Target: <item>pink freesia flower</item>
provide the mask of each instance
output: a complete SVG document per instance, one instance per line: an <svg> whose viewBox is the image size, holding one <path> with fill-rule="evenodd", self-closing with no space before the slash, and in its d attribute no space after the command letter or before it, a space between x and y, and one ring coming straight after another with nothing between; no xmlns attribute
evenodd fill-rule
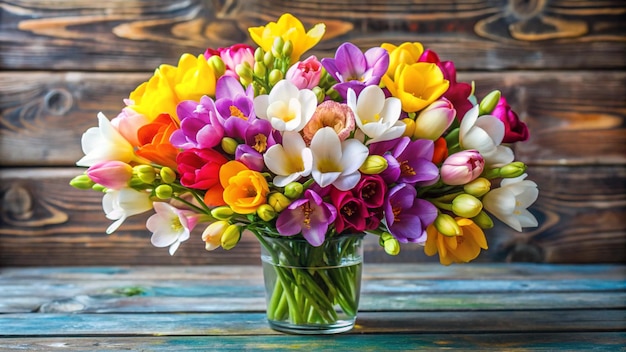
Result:
<svg viewBox="0 0 626 352"><path fill-rule="evenodd" d="M441 98L428 106L418 114L415 120L415 129L413 133L413 139L423 139L436 140L443 135L443 134L453 122L456 115L456 110L450 101L444 98Z"/></svg>
<svg viewBox="0 0 626 352"><path fill-rule="evenodd" d="M337 218L335 224L335 228L338 233L351 229L357 232L361 232L365 230L367 225L366 220L370 214L364 202L360 199L355 197L351 191L341 191L333 187L330 193L330 196L332 203L337 209Z"/></svg>
<svg viewBox="0 0 626 352"><path fill-rule="evenodd" d="M128 142L135 147L140 145L139 144L137 133L140 128L150 122L148 118L128 107L125 107L116 117L111 120L111 123ZM128 105L132 105L129 101Z"/></svg>
<svg viewBox="0 0 626 352"><path fill-rule="evenodd" d="M233 76L239 78L236 72L237 65L248 62L252 68L254 64L254 48L246 44L236 44L229 47L218 48L217 50L208 48L205 52L204 55L207 60L212 56L218 56L221 58L225 65L226 70L225 75Z"/></svg>
<svg viewBox="0 0 626 352"><path fill-rule="evenodd" d="M197 222L193 212L178 209L169 204L162 202L155 202L153 205L155 212L146 222L146 228L152 232L151 243L157 247L165 247L169 246L169 254L173 255L181 243L189 239L191 230L194 228Z"/></svg>
<svg viewBox="0 0 626 352"><path fill-rule="evenodd" d="M89 178L96 183L110 189L118 190L122 188L127 187L133 173L132 167L126 163L119 161L102 161L104 162L99 162L89 167L86 173Z"/></svg>
<svg viewBox="0 0 626 352"><path fill-rule="evenodd" d="M482 172L484 168L485 162L483 158L477 150L465 150L451 155L445 160L441 167L441 178L444 183L450 185L463 185L468 183L477 178Z"/></svg>
<svg viewBox="0 0 626 352"><path fill-rule="evenodd" d="M276 227L279 233L283 236L292 236L301 233L306 240L312 245L316 247L321 245L324 241L329 224L333 223L337 216L337 212L334 206L323 201L318 194L311 190L306 190L304 197L293 202L281 213L276 222Z"/></svg>
<svg viewBox="0 0 626 352"><path fill-rule="evenodd" d="M300 61L291 66L287 72L285 78L301 89L311 89L319 84L322 71L322 66L319 60L315 56L311 56L303 61Z"/></svg>
<svg viewBox="0 0 626 352"><path fill-rule="evenodd" d="M368 208L376 208L381 207L384 203L384 198L387 191L387 186L382 177L378 175L363 175L359 182L353 190L355 196L362 200Z"/></svg>
<svg viewBox="0 0 626 352"><path fill-rule="evenodd" d="M504 143L512 143L520 141L526 141L529 137L529 132L525 123L521 121L518 116L509 105L504 97L502 97L491 114L504 123L505 130L504 137L502 141Z"/></svg>

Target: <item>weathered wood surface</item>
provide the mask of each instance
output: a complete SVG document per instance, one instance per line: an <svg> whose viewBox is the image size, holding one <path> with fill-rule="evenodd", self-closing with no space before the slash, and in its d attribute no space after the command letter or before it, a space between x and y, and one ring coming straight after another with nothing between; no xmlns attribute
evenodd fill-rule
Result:
<svg viewBox="0 0 626 352"><path fill-rule="evenodd" d="M410 1L402 0L356 3L352 1L251 1L137 1L119 0L104 2L67 0L54 2L4 1L0 4L2 24L0 69L39 69L43 67L58 70L151 70L162 62L175 63L182 52L202 52L205 48L228 46L237 42L249 42L247 27L262 25L277 18L284 12L290 12L302 19L308 27L323 20L328 26L324 41L312 52L323 56L332 53L341 42L350 41L362 47L376 46L381 42L421 41L446 57L459 59L458 66L462 69L478 69L533 68L537 69L600 68L623 68L626 61L623 18L626 8L622 1L547 1L476 1L472 0Z"/></svg>
<svg viewBox="0 0 626 352"><path fill-rule="evenodd" d="M476 82L476 95L481 98L494 89L499 89L514 109L527 123L531 131L531 139L515 146L519 160L532 164L558 165L605 164L626 164L626 98L626 71L612 72L578 71L568 72L505 71L496 73L478 72L459 74L459 81ZM37 72L0 72L0 165L13 166L72 165L83 156L79 138L88 128L97 125L96 114L101 111L110 118L115 117L124 106L123 101L136 86L151 76L145 73L93 73L71 72L59 73Z"/></svg>
<svg viewBox="0 0 626 352"><path fill-rule="evenodd" d="M271 330L266 323L261 266L184 266L0 268L0 350L82 350L94 348L100 350L143 349L234 349L285 350L298 349L305 345L317 349L365 346L366 350L414 350L420 346L432 350L459 348L472 351L493 348L511 350L623 350L626 340L626 265L471 264L447 267L429 264L377 265L365 264L363 275L363 285L357 325L351 333L329 337L303 337L283 335Z"/></svg>

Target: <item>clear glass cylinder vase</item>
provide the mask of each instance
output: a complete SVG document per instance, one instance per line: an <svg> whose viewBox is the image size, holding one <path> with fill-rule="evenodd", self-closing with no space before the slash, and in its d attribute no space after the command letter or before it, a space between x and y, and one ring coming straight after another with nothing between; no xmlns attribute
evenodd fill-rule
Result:
<svg viewBox="0 0 626 352"><path fill-rule="evenodd" d="M297 334L331 334L349 331L354 327L359 303L363 260L362 235L341 235L327 240L319 247L312 246L305 240L286 237L261 237L261 253L265 285L267 308L267 317L270 327L278 331Z"/></svg>

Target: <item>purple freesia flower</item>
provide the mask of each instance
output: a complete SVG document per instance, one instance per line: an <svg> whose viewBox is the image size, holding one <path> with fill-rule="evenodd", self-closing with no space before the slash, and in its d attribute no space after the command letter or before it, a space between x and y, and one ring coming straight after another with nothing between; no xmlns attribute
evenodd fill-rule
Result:
<svg viewBox="0 0 626 352"><path fill-rule="evenodd" d="M334 58L323 58L321 61L322 65L326 70L338 83L333 87L345 100L348 89L352 88L358 96L361 90L367 86L379 84L382 76L386 73L389 65L389 55L387 51L380 47L370 48L364 53L354 44L347 42L339 46L337 50Z"/></svg>
<svg viewBox="0 0 626 352"><path fill-rule="evenodd" d="M241 144L236 147L235 153L235 160L240 161L250 169L258 172L262 171L265 166L264 162L263 157L259 152L252 147L246 144Z"/></svg>
<svg viewBox="0 0 626 352"><path fill-rule="evenodd" d="M436 219L438 211L436 207L428 201L417 198L417 191L413 186L406 184L398 184L390 190L385 203L385 219L388 230L399 242L404 243L411 242L413 243L424 244L427 238L426 229Z"/></svg>
<svg viewBox="0 0 626 352"><path fill-rule="evenodd" d="M316 193L310 189L304 192L304 197L294 201L284 210L280 214L276 222L276 227L279 233L283 236L292 236L301 233L308 242L315 247L319 246L324 242L326 233L329 225L335 221L337 214L336 208L332 205L323 201L321 197Z"/></svg>
<svg viewBox="0 0 626 352"><path fill-rule="evenodd" d="M403 137L399 139L375 143L370 144L370 154L381 155L388 161L388 168L379 175L388 183L406 183L412 185L426 186L435 183L439 178L439 169L432 161L434 153L434 142L430 140L420 139L413 141L408 137Z"/></svg>
<svg viewBox="0 0 626 352"><path fill-rule="evenodd" d="M174 132L170 138L170 142L176 147L186 150L194 148L205 149L219 145L224 135L224 130L215 107L214 101L209 96L203 96L199 103L191 100L180 102L177 107L177 114L180 120L180 128Z"/></svg>

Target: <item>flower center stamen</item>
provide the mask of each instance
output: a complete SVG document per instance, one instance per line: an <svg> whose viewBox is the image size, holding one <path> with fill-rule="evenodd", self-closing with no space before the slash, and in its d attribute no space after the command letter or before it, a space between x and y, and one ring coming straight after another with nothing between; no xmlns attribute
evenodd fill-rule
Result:
<svg viewBox="0 0 626 352"><path fill-rule="evenodd" d="M233 105L232 104L229 108L231 116L239 118L244 120L248 120L248 119L243 113L240 109Z"/></svg>
<svg viewBox="0 0 626 352"><path fill-rule="evenodd" d="M400 165L401 173L403 176L412 176L416 175L414 168L409 165L407 160L403 160Z"/></svg>
<svg viewBox="0 0 626 352"><path fill-rule="evenodd" d="M267 147L267 137L263 134L259 134L255 135L254 140L255 144L251 147L254 149L258 152L261 153L265 152Z"/></svg>

